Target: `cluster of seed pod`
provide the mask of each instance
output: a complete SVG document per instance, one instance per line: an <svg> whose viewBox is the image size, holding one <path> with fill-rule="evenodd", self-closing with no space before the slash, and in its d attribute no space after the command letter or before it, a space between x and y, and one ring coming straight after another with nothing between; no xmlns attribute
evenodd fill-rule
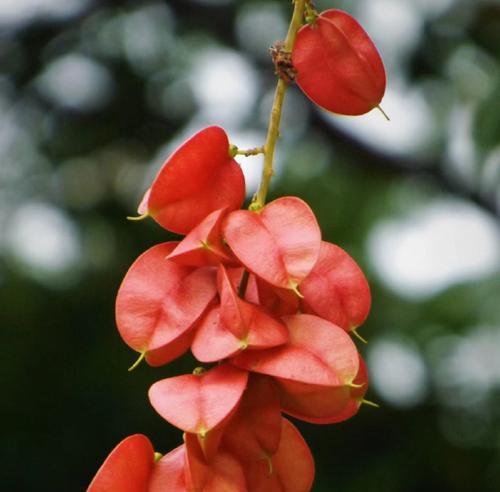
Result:
<svg viewBox="0 0 500 492"><path fill-rule="evenodd" d="M370 308L370 292L366 279L355 261L339 246L323 241L315 215L307 204L297 197L281 197L256 210L241 210L245 195L244 175L235 160L225 130L213 125L192 136L167 160L139 205L139 213L152 218L166 230L186 236L181 240L152 246L133 263L122 282L116 301L116 323L123 340L152 366L162 366L190 351L202 365L191 374L172 377L154 383L148 392L151 405L164 419L184 432L184 443L164 456L156 454L149 439L141 434L128 437L113 450L90 485L89 492L280 492L308 492L312 487L315 466L309 448L296 428L283 414L312 423L325 424L343 421L357 413L368 387L367 370L350 335L366 318ZM292 57L297 84L314 102L329 110L346 114L360 114L378 106L385 88L385 75L379 54L356 20L341 11L333 10L312 16L298 34Z"/></svg>

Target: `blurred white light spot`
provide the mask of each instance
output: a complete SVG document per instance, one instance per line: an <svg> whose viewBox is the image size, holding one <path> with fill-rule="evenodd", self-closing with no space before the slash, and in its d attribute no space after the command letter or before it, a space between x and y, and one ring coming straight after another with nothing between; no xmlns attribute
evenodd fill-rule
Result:
<svg viewBox="0 0 500 492"><path fill-rule="evenodd" d="M477 167L476 146L472 137L472 133L474 122L474 115L470 107L463 105L455 105L450 112L448 120L448 136L445 165L448 171L453 178L468 183L473 183L477 172Z"/></svg>
<svg viewBox="0 0 500 492"><path fill-rule="evenodd" d="M267 60L269 56L268 50L277 40L284 39L286 32L286 23L282 14L281 6L275 2L259 2L245 5L239 10L236 22L236 30L239 42L242 48L251 52L253 56Z"/></svg>
<svg viewBox="0 0 500 492"><path fill-rule="evenodd" d="M255 71L248 61L240 55L234 51L213 48L207 50L194 61L194 65L190 77L190 81L195 98L200 106L204 118L222 125L237 126L243 122L254 108L257 96L258 83Z"/></svg>
<svg viewBox="0 0 500 492"><path fill-rule="evenodd" d="M127 58L132 66L141 73L147 73L165 65L167 58L168 52L174 48L174 41L172 40L173 24L172 14L166 5L156 4L152 4L144 7L126 16L124 24L124 45Z"/></svg>
<svg viewBox="0 0 500 492"><path fill-rule="evenodd" d="M357 8L356 17L374 41L384 60L392 68L396 69L396 65L416 46L421 37L423 20L412 1L390 0L366 0Z"/></svg>
<svg viewBox="0 0 500 492"><path fill-rule="evenodd" d="M107 69L96 61L79 54L70 54L61 57L52 62L41 75L38 79L37 86L44 95L54 103L74 109L89 111L97 109L107 102L112 92L113 82Z"/></svg>
<svg viewBox="0 0 500 492"><path fill-rule="evenodd" d="M386 121L380 111L375 109L364 115L353 117L345 117L324 113L329 122L345 131L361 141L383 152L391 154L401 154L422 152L433 138L434 128L434 122L433 117L421 93L417 91L389 85L381 105L392 121Z"/></svg>
<svg viewBox="0 0 500 492"><path fill-rule="evenodd" d="M2 27L13 28L20 26L37 18L59 19L69 17L76 14L84 9L88 4L90 0L23 0L19 1L11 0L0 0L0 24Z"/></svg>
<svg viewBox="0 0 500 492"><path fill-rule="evenodd" d="M498 66L495 60L475 45L464 43L458 46L446 62L445 71L447 78L454 88L457 93L459 99L464 103L474 103L481 99L485 99L496 88L498 73Z"/></svg>
<svg viewBox="0 0 500 492"><path fill-rule="evenodd" d="M121 14L111 11L106 11L103 9L85 19L81 27L81 35L82 45L87 52L101 55L112 58L121 58L124 54L125 23L126 19L126 14Z"/></svg>
<svg viewBox="0 0 500 492"><path fill-rule="evenodd" d="M8 251L24 268L30 274L42 280L44 275L48 276L62 274L78 265L80 258L80 245L77 231L72 221L59 209L49 204L44 203L28 202L15 211L6 227L5 238L5 245Z"/></svg>
<svg viewBox="0 0 500 492"><path fill-rule="evenodd" d="M464 337L447 337L435 340L431 348L431 354L435 360L433 366L435 370L434 377L438 385L443 402L450 406L470 407L480 404L494 388L500 386L500 331L498 327L480 327L473 330Z"/></svg>
<svg viewBox="0 0 500 492"><path fill-rule="evenodd" d="M448 158L446 163L455 179L460 178L465 182L473 182L477 169L476 149L472 134L472 129L474 122L474 117L473 113L469 107L456 105L450 112L448 134L448 139L446 152Z"/></svg>
<svg viewBox="0 0 500 492"><path fill-rule="evenodd" d="M427 376L426 367L419 352L410 345L394 340L381 340L370 345L367 360L374 387L383 399L394 406L403 407L415 406L424 400L427 390Z"/></svg>
<svg viewBox="0 0 500 492"><path fill-rule="evenodd" d="M496 224L491 218L475 206L462 202L442 199L416 211L404 219L382 221L371 231L368 241L369 256L378 274L387 285L400 295L411 298L431 296L455 283L474 280L494 273L500 267L500 235Z"/></svg>

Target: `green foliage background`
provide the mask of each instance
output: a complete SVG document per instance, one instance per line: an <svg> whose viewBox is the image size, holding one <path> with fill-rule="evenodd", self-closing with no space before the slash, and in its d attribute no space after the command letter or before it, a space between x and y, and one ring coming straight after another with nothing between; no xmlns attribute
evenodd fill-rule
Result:
<svg viewBox="0 0 500 492"><path fill-rule="evenodd" d="M238 124L238 131L263 131L275 78L269 60L238 35L238 25L246 11L269 8L285 23L290 11L290 1L164 1L137 2L85 1L74 13L56 18L40 14L17 24L4 24L0 32L1 155L0 165L0 335L2 343L2 422L0 456L2 489L10 492L36 490L83 491L106 455L124 436L139 432L151 437L158 451L164 452L178 445L182 437L153 411L146 398L149 385L164 377L192 370L194 363L188 356L170 366L154 370L144 364L130 375L126 370L136 355L121 342L114 325L114 298L120 282L132 261L149 246L172 238L151 221L137 224L126 221L173 140L178 141L188 128L223 122L205 121L190 78L197 55L208 47L226 48L244 56L256 76L241 91L256 90L255 105ZM495 353L500 358L500 280L497 269L420 299L388 288L368 257L367 238L376 225L387 218L402 218L435 200L453 198L475 206L498 226L500 195L500 7L497 1L455 1L446 4L436 15L420 18L422 34L396 72L426 100L433 123L433 137L419 150L391 152L372 145L323 118L319 113L287 110L278 160L284 164L272 190L273 196L295 194L308 201L317 214L326 239L341 245L364 267L373 290L373 311L362 331L371 344L359 348L365 355L379 339L401 340L419 353L428 371L424 396L412 405L398 405L385 400L374 388L368 398L381 402L381 409L363 408L357 417L343 424L328 426L299 425L317 460L315 491L411 492L433 490L461 492L498 490L500 479L500 373L487 384L478 378L479 395L458 383L439 384L439 363L459 340L464 340L479 327L487 327L497 351L482 363L496 368ZM13 246L11 220L30 217L15 214L29 203L54 206L72 226L78 241L78 260L62 268L43 268L23 261ZM52 62L71 53L103 66L111 84L106 97L91 107L62 104L56 91L50 96L43 81ZM468 111L470 124L465 133L474 150L465 174L451 166L445 152L454 135L449 126L457 104ZM316 2L320 8L342 7L355 14L366 6L363 2ZM35 220L21 240L28 243L52 232L38 229ZM298 91L292 88L293 107L310 107ZM444 341L438 354L430 348L437 339ZM413 118L402 109L396 117Z"/></svg>

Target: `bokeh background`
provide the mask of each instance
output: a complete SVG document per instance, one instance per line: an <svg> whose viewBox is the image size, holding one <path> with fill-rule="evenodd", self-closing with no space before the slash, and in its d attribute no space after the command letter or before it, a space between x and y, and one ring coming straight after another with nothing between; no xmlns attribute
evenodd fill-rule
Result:
<svg viewBox="0 0 500 492"><path fill-rule="evenodd" d="M151 220L133 224L126 220L168 153L188 135L209 124L223 125L240 148L263 144L275 81L267 47L284 36L291 9L290 0L248 1L215 0L141 1L81 0L0 0L0 275L1 405L0 488L7 492L41 490L83 491L108 452L125 436L142 431L162 453L178 445L182 435L163 421L148 404L146 391L155 380L193 369L195 363L189 356L165 368L153 369L144 364L131 374L126 371L136 355L122 343L114 324L114 296L127 267L145 248L172 238ZM295 87L287 98L272 195L295 194L307 200L316 212L326 238L348 250L364 268L372 286L373 310L361 333L370 343L360 347L372 375L368 398L381 404L381 409L365 407L350 422L329 426L299 425L317 458L316 492L498 491L500 480L500 2L492 0L317 0L318 8L343 8L357 16L380 48L388 70L389 88L382 105L391 118L390 124L377 111L356 119L318 112ZM261 166L260 158L239 159L247 175L249 195L255 190Z"/></svg>

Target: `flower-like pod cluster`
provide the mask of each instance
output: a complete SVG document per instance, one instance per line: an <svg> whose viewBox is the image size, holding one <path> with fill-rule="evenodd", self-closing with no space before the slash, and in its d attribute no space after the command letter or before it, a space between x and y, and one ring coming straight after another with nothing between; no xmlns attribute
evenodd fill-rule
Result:
<svg viewBox="0 0 500 492"><path fill-rule="evenodd" d="M181 241L161 243L144 252L131 266L119 290L116 303L117 327L124 341L152 366L164 365L190 350L203 367L190 374L171 377L154 383L149 390L150 403L160 416L184 432L184 444L158 459L148 438L136 434L122 441L106 460L88 489L92 492L280 492L308 492L312 486L315 466L309 448L295 427L282 414L309 422L323 424L344 421L358 412L368 385L366 369L349 333L365 321L370 307L370 293L366 279L354 260L337 245L322 241L319 225L310 207L298 197L281 197L257 211L240 210L245 194L243 174L230 155L228 137L220 127L209 127L198 133L180 147L164 165L140 205L140 212L151 216L167 230L186 234Z"/></svg>

